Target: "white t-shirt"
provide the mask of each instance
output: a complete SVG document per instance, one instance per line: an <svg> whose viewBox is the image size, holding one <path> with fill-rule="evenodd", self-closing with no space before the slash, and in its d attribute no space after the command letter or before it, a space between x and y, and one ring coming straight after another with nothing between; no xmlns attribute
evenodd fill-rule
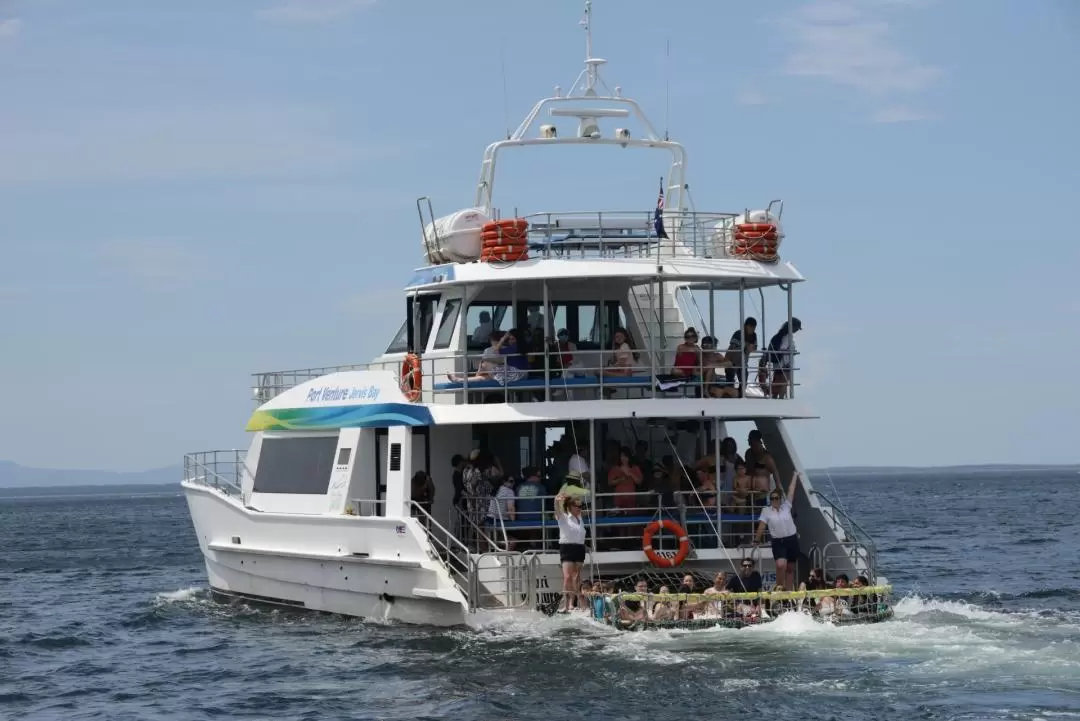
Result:
<svg viewBox="0 0 1080 721"><path fill-rule="evenodd" d="M579 473L583 479L589 479L589 463L579 454L575 454L570 457L568 464L568 471Z"/></svg>
<svg viewBox="0 0 1080 721"><path fill-rule="evenodd" d="M488 516L492 518L504 521L510 521L509 512L509 503L515 500L515 494L514 489L502 484L489 504Z"/></svg>
<svg viewBox="0 0 1080 721"><path fill-rule="evenodd" d="M759 521L766 522L770 535L774 539L783 538L795 535L797 531L796 526L791 514L792 507L790 501L785 499L778 510L769 505L762 510Z"/></svg>
<svg viewBox="0 0 1080 721"><path fill-rule="evenodd" d="M584 545L586 537L586 529L584 525L583 519L575 517L569 513L565 513L557 516L557 520L559 528L559 544L563 544Z"/></svg>

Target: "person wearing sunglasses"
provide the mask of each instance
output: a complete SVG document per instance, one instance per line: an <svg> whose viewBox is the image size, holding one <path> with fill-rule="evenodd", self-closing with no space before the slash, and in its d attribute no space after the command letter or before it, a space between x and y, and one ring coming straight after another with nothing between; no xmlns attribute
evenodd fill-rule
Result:
<svg viewBox="0 0 1080 721"><path fill-rule="evenodd" d="M586 559L586 529L582 515L582 501L580 497L561 492L555 499L555 514L559 530L559 548L563 579L563 591L562 610L568 612L576 605L581 608L585 608L585 598L579 594L581 582L580 575L582 567Z"/></svg>
<svg viewBox="0 0 1080 721"><path fill-rule="evenodd" d="M797 530L792 514L791 501L794 497L800 473L796 471L793 475L788 488L786 498L782 498L779 490L770 491L769 504L762 510L754 539L754 545L759 545L765 530L769 530L776 571L777 582L788 589L794 589L795 565L800 555Z"/></svg>

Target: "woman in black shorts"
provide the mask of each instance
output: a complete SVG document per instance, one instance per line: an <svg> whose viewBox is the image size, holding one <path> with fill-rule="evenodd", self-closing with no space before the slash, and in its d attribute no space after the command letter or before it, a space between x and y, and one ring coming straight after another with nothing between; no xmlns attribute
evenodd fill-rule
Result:
<svg viewBox="0 0 1080 721"><path fill-rule="evenodd" d="M578 497L560 494L555 497L555 514L559 529L559 546L563 580L563 599L560 610L568 611L576 605L585 609L585 599L579 594L581 569L586 559L586 548L585 544L586 530L582 516L582 500Z"/></svg>
<svg viewBox="0 0 1080 721"><path fill-rule="evenodd" d="M776 569L776 581L786 589L794 589L795 566L800 555L796 525L792 516L792 500L796 491L799 474L796 470L788 487L787 498L782 499L779 490L772 490L769 496L769 505L762 510L754 541L755 545L759 544L766 528L770 531L773 556Z"/></svg>

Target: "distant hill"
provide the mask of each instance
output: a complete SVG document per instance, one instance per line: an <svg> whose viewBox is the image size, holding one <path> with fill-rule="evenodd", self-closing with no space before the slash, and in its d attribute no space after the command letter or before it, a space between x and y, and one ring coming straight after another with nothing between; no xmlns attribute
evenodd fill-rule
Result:
<svg viewBox="0 0 1080 721"><path fill-rule="evenodd" d="M135 472L125 472L98 470L68 469L43 469L26 467L10 461L0 461L0 488L35 488L70 486L131 485L145 485L178 484L182 478L182 468L173 466Z"/></svg>
<svg viewBox="0 0 1080 721"><path fill-rule="evenodd" d="M1000 472L1027 472L1073 470L1080 470L1080 465L1076 464L1063 465L1027 464L983 464L979 465L963 465L930 467L924 466L907 466L899 467L877 466L861 466L833 467L807 470L812 474L816 473L845 474L873 474L877 475L888 474L937 472L941 473Z"/></svg>

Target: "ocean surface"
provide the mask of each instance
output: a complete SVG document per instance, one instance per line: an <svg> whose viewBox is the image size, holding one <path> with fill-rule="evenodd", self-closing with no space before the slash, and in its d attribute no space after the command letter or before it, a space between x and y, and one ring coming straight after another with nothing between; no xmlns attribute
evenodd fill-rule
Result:
<svg viewBox="0 0 1080 721"><path fill-rule="evenodd" d="M879 542L879 566L897 588L896 620L874 626L835 628L791 616L755 629L620 634L579 619L479 621L475 628L441 629L389 625L330 616L219 605L211 601L185 502L177 489L155 492L0 498L0 719L455 719L560 719L681 720L759 717L773 719L1080 719L1080 475L1075 471L941 471L879 475L812 476L816 488L832 496L834 483L845 506Z"/></svg>

